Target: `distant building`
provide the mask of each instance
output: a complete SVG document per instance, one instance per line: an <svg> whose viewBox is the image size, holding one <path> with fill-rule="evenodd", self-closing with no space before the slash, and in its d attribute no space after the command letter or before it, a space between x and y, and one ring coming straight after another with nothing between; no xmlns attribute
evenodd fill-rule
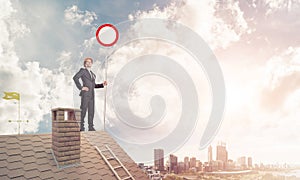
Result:
<svg viewBox="0 0 300 180"><path fill-rule="evenodd" d="M185 163L183 162L179 162L178 165L178 173L182 173L185 172Z"/></svg>
<svg viewBox="0 0 300 180"><path fill-rule="evenodd" d="M202 162L200 160L196 160L196 165L197 171L202 171Z"/></svg>
<svg viewBox="0 0 300 180"><path fill-rule="evenodd" d="M203 171L206 172L212 172L212 168L211 164L207 163L209 162L204 162L203 167Z"/></svg>
<svg viewBox="0 0 300 180"><path fill-rule="evenodd" d="M248 157L248 168L252 168L252 158L250 157Z"/></svg>
<svg viewBox="0 0 300 180"><path fill-rule="evenodd" d="M190 160L190 168L195 168L196 166L196 158L194 157L193 156Z"/></svg>
<svg viewBox="0 0 300 180"><path fill-rule="evenodd" d="M140 169L144 169L145 165L144 163L139 163L137 164Z"/></svg>
<svg viewBox="0 0 300 180"><path fill-rule="evenodd" d="M216 171L220 170L219 166L219 162L223 162L221 161L217 162L219 161L211 161L209 164L211 171Z"/></svg>
<svg viewBox="0 0 300 180"><path fill-rule="evenodd" d="M170 154L170 168L169 171L171 172L175 172L173 173L178 174L178 160L177 156L176 156L172 154Z"/></svg>
<svg viewBox="0 0 300 180"><path fill-rule="evenodd" d="M154 162L155 170L163 171L164 169L164 153L163 149L154 149Z"/></svg>
<svg viewBox="0 0 300 180"><path fill-rule="evenodd" d="M226 164L228 160L228 153L226 149L226 144L222 142L218 144L216 148L217 152L216 150L216 161L220 162L221 160L223 163L223 168L220 168L224 170L226 168Z"/></svg>
<svg viewBox="0 0 300 180"><path fill-rule="evenodd" d="M244 156L240 157L239 157L237 161L238 166L242 168L243 169L247 168L246 167L246 157Z"/></svg>
<svg viewBox="0 0 300 180"><path fill-rule="evenodd" d="M212 150L212 146L210 145L208 149L208 162L214 161L213 160L213 155Z"/></svg>
<svg viewBox="0 0 300 180"><path fill-rule="evenodd" d="M235 164L233 160L229 159L228 160L226 167L226 170L234 170L235 168Z"/></svg>
<svg viewBox="0 0 300 180"><path fill-rule="evenodd" d="M262 163L260 163L259 168L259 169L264 170L265 168L264 164Z"/></svg>
<svg viewBox="0 0 300 180"><path fill-rule="evenodd" d="M189 157L185 157L184 159L185 171L188 171L190 167Z"/></svg>

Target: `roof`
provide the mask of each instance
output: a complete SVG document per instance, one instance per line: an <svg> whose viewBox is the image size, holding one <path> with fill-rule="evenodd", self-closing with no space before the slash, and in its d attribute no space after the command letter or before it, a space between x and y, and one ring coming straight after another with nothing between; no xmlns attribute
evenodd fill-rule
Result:
<svg viewBox="0 0 300 180"><path fill-rule="evenodd" d="M52 134L15 135L4 135L0 136L0 180L13 178L26 179L106 179L104 180L116 179L113 173L98 152L94 146L97 145L100 150L107 144L110 148L136 180L148 179L141 169L139 169L137 165L116 142L109 134L104 131L92 131L88 132L81 132L81 144L80 163L75 166L66 168L58 168L53 156L51 148L52 142Z"/></svg>

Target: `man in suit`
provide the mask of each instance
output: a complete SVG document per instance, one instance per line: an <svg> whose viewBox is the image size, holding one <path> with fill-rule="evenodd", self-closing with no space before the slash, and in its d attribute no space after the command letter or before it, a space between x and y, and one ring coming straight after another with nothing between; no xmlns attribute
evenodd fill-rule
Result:
<svg viewBox="0 0 300 180"><path fill-rule="evenodd" d="M101 84L96 84L95 82L96 76L91 70L92 65L93 63L93 59L89 57L84 59L84 67L86 68L80 68L79 72L74 75L73 79L77 87L81 92L80 91L81 101L81 107L80 105L81 113L81 126L80 131L84 131L84 119L86 115L86 111L88 110L88 119L89 131L95 131L93 122L94 114L94 88L105 88L103 87L107 85L107 82L105 81ZM80 78L82 81L82 85L79 80Z"/></svg>

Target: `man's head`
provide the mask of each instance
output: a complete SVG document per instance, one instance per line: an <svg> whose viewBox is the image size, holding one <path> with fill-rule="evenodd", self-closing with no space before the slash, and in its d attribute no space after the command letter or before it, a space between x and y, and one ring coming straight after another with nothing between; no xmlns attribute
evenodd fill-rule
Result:
<svg viewBox="0 0 300 180"><path fill-rule="evenodd" d="M88 68L92 68L91 67L93 63L93 59L89 57L88 57L84 59L84 67Z"/></svg>

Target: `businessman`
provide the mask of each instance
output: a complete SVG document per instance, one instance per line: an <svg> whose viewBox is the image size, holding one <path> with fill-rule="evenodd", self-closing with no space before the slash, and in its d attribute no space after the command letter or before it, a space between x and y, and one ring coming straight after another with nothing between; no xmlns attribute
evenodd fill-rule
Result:
<svg viewBox="0 0 300 180"><path fill-rule="evenodd" d="M81 107L80 105L81 113L81 126L80 131L84 131L85 130L84 125L84 119L86 115L87 109L88 111L88 119L89 131L95 131L93 122L94 114L94 88L102 88L108 84L105 80L102 84L96 84L95 82L96 76L91 70L92 65L93 63L93 59L89 57L88 57L84 59L84 68L81 68L78 73L77 72L73 78L73 79L78 89L81 91L79 95L81 96ZM80 81L78 80L81 79L82 83L82 85Z"/></svg>

